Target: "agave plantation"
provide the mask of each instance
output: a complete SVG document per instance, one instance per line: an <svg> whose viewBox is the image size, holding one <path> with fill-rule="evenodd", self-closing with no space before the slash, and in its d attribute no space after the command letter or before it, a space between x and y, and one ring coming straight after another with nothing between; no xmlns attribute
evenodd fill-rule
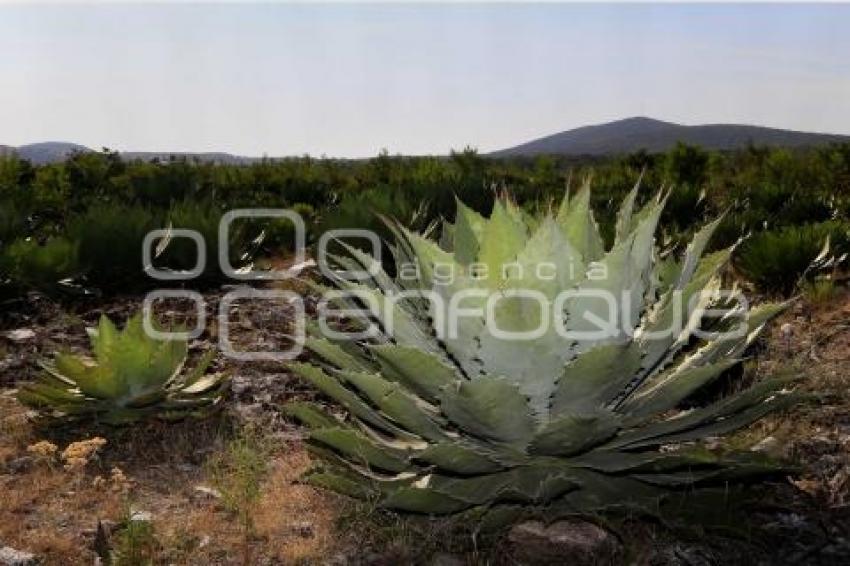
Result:
<svg viewBox="0 0 850 566"><path fill-rule="evenodd" d="M795 401L789 378L770 379L705 406L683 411L677 409L689 396L741 361L746 349L783 305L769 302L754 309L734 308L715 327L745 323L746 333L719 333L714 340L694 341L706 311L731 298L720 294L722 273L733 248L704 253L718 220L699 230L681 257L664 254L654 243L666 194L636 210L637 185L619 208L614 244L606 251L590 207L590 188L587 184L574 198L565 197L558 210L530 218L507 197L498 198L488 219L459 203L455 222L444 224L439 242L394 224L395 241L392 249L396 263L415 263L420 269L418 279L392 278L370 257L352 248L350 257L336 257L340 267L372 273L370 281L356 283L337 277L335 285L349 294L334 295L348 313L363 313L344 323L359 330L369 325L374 338L359 341L327 340L317 329L306 344L319 360L294 366L300 375L345 408L349 416L343 419L301 402L286 410L309 426L311 449L320 461L307 477L311 483L402 511L444 515L474 509L500 512L547 505L547 514L596 512L626 506L653 513L667 493L776 473L782 466L753 453L717 453L699 445L704 438L727 434ZM473 288L486 291L468 296L481 309L491 295L503 295L494 310L499 328L517 331L534 328L541 311L510 291L533 289L553 301L558 292L572 288L631 294L636 331L605 339L568 339L551 329L530 340L511 340L497 335L481 316L459 319L457 335L437 336L434 323L446 315L435 311L447 303L426 300L430 292L447 297ZM531 268L538 263L604 265L609 277L593 279L565 268L553 279L507 276L501 265L514 262ZM584 328L601 307L585 296L577 296L563 305L565 324L574 330ZM688 322L682 332L658 338L649 336L677 316ZM446 285L434 280L433 266L452 263L459 275ZM410 300L389 302L362 299L401 293ZM470 273L473 264L485 264L487 277ZM677 293L698 301L673 301Z"/></svg>

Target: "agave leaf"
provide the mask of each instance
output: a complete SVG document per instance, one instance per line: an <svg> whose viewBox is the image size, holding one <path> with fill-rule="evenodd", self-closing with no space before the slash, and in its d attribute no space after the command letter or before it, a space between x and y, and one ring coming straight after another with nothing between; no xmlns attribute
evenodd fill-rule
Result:
<svg viewBox="0 0 850 566"><path fill-rule="evenodd" d="M724 435L745 427L768 414L785 409L799 402L801 397L794 394L779 394L757 404L733 414L719 418L697 427L674 434L657 437L646 441L633 443L628 446L629 449L640 448L665 444L677 443L703 439L712 436Z"/></svg>
<svg viewBox="0 0 850 566"><path fill-rule="evenodd" d="M409 431L417 435L433 441L443 440L447 437L439 424L441 419L437 413L428 410L425 406L423 401L407 393L397 383L389 382L377 374L341 370L339 375L352 384L368 398L374 406L378 407L382 413Z"/></svg>
<svg viewBox="0 0 850 566"><path fill-rule="evenodd" d="M380 503L385 507L401 511L428 514L445 514L454 513L469 508L470 504L426 488L408 487L401 487L390 494Z"/></svg>
<svg viewBox="0 0 850 566"><path fill-rule="evenodd" d="M344 425L335 418L318 409L312 404L305 402L297 402L293 401L287 403L281 407L282 412L287 416L294 418L313 429L342 427Z"/></svg>
<svg viewBox="0 0 850 566"><path fill-rule="evenodd" d="M457 206L457 213L455 222L453 246L455 258L459 264L466 265L476 261L487 222L481 215L469 208L456 198Z"/></svg>
<svg viewBox="0 0 850 566"><path fill-rule="evenodd" d="M552 400L551 415L555 418L570 411L581 410L591 410L605 405L611 401L622 387L626 385L641 363L640 351L636 348L621 344L607 344L592 349L579 356L565 367Z"/></svg>
<svg viewBox="0 0 850 566"><path fill-rule="evenodd" d="M436 466L445 471L464 475L488 473L495 472L503 469L503 466L481 450L457 441L445 441L433 444L424 450L416 454L416 459Z"/></svg>
<svg viewBox="0 0 850 566"><path fill-rule="evenodd" d="M305 344L306 347L326 361L339 368L349 368L360 371L369 371L371 368L359 358L352 355L341 347L326 339L313 337L306 337Z"/></svg>
<svg viewBox="0 0 850 566"><path fill-rule="evenodd" d="M486 276L482 275L482 281L486 282L491 289L500 288L504 279L504 273L503 266L514 262L519 254L525 246L528 237L525 225L520 218L510 212L509 206L497 200L494 205L493 213L484 228L478 260L486 269Z"/></svg>
<svg viewBox="0 0 850 566"><path fill-rule="evenodd" d="M574 198L569 200L567 205L561 207L557 219L567 239L580 254L586 263L598 260L604 254L604 246L590 207L590 180L588 179ZM568 197L564 197L566 202Z"/></svg>
<svg viewBox="0 0 850 566"><path fill-rule="evenodd" d="M723 219L722 215L698 231L687 248L677 284L677 289L683 289L695 274L699 260L702 256L711 237Z"/></svg>
<svg viewBox="0 0 850 566"><path fill-rule="evenodd" d="M360 419L382 430L402 438L411 438L410 434L399 428L370 407L354 393L343 386L337 380L318 368L308 364L299 363L292 366L293 371L305 378L323 392L345 407L348 411Z"/></svg>
<svg viewBox="0 0 850 566"><path fill-rule="evenodd" d="M626 196L622 202L617 216L615 228L615 245L627 238L633 228L633 212L636 199L645 171L644 169L630 192Z"/></svg>
<svg viewBox="0 0 850 566"><path fill-rule="evenodd" d="M702 448L690 448L673 452L661 452L653 451L633 453L601 449L585 453L571 459L570 466L583 467L606 473L641 472L654 473L671 471L679 469L716 468L723 463L720 457L713 453Z"/></svg>
<svg viewBox="0 0 850 566"><path fill-rule="evenodd" d="M656 414L661 414L674 408L681 402L700 388L714 380L725 371L738 364L740 360L732 358L713 364L682 369L677 368L658 381L653 387L639 394L633 395L619 408L619 412L628 416L630 421L644 419Z"/></svg>
<svg viewBox="0 0 850 566"><path fill-rule="evenodd" d="M703 424L710 425L719 419L721 423L729 421L730 417L754 407L758 409L747 415L766 414L797 401L796 397L781 393L782 389L793 382L797 378L781 377L762 381L741 392L702 408L692 410L682 415L641 427L632 431L623 432L606 445L607 448L630 449L673 442L672 437L698 429ZM748 424L758 417L740 419L731 422L744 423L728 430L735 430ZM772 399L782 399L782 404L771 400ZM705 437L711 435L700 428Z"/></svg>
<svg viewBox="0 0 850 566"><path fill-rule="evenodd" d="M441 391L441 407L444 414L464 431L478 437L519 446L525 446L533 435L536 426L525 398L513 384L502 378L482 377L473 381L460 382Z"/></svg>
<svg viewBox="0 0 850 566"><path fill-rule="evenodd" d="M221 387L227 380L227 376L223 374L209 374L211 375L206 375L196 380L192 384L182 388L179 391L180 395L204 395Z"/></svg>
<svg viewBox="0 0 850 566"><path fill-rule="evenodd" d="M197 383L201 381L212 363L215 359L216 355L216 351L212 349L205 351L192 371L186 373L180 383L187 388L193 387Z"/></svg>
<svg viewBox="0 0 850 566"><path fill-rule="evenodd" d="M577 487L576 483L568 478L564 471L556 467L532 465L514 468L510 470L467 478L455 478L435 475L431 476L428 487L441 494L475 505L504 500L523 501L529 503L543 503L568 491Z"/></svg>
<svg viewBox="0 0 850 566"><path fill-rule="evenodd" d="M599 409L592 412L568 414L562 414L547 423L535 436L528 450L533 454L539 454L557 456L572 456L604 442L616 434L620 426L620 418L612 412L605 409Z"/></svg>
<svg viewBox="0 0 850 566"><path fill-rule="evenodd" d="M424 399L432 403L438 403L443 388L463 378L453 368L446 364L439 358L416 348L394 345L377 345L370 348L378 359L383 373L387 378L400 383Z"/></svg>
<svg viewBox="0 0 850 566"><path fill-rule="evenodd" d="M116 327L106 315L101 315L96 332L90 334L90 340L93 352L98 361L103 362L109 361L112 348L118 339L119 334Z"/></svg>
<svg viewBox="0 0 850 566"><path fill-rule="evenodd" d="M354 498L361 499L369 499L377 495L375 491L370 489L361 481L356 481L344 476L327 471L313 471L306 474L304 479L308 484Z"/></svg>
<svg viewBox="0 0 850 566"><path fill-rule="evenodd" d="M42 383L30 383L23 386L18 393L18 399L25 403L31 400L33 405L37 404L42 406L61 405L80 403L84 402L84 398L70 389L52 386Z"/></svg>
<svg viewBox="0 0 850 566"><path fill-rule="evenodd" d="M405 454L388 446L381 446L356 430L338 427L311 430L310 437L311 441L319 442L364 465L394 472L404 471L409 465Z"/></svg>
<svg viewBox="0 0 850 566"><path fill-rule="evenodd" d="M532 340L510 339L496 336L484 326L477 340L479 347L477 356L492 374L508 376L530 400L531 409L540 418L545 418L553 388L570 354L552 322L544 324L545 334ZM552 218L547 216L516 259L516 269L506 268L510 276L505 282L505 287L514 290L537 292L551 302L561 289L573 287L584 274L584 268L579 254L573 250ZM506 332L527 332L542 327L541 310L550 308L549 304L541 306L537 301L521 296L504 296L499 298L494 311L494 324L500 330ZM542 276L537 270L540 264L552 265L554 277Z"/></svg>
<svg viewBox="0 0 850 566"><path fill-rule="evenodd" d="M569 514L596 512L617 509L635 510L642 513L657 514L657 510L664 497L670 494L668 489L650 485L632 478L602 474L588 470L575 469L571 471L571 477L580 487L567 493L558 501L552 504L547 510L548 516L553 518Z"/></svg>

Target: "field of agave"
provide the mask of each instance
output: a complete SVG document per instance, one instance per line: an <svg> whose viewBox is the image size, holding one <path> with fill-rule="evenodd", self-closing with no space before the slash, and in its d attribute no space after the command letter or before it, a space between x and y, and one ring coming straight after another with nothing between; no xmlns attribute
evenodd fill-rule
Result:
<svg viewBox="0 0 850 566"><path fill-rule="evenodd" d="M601 162L549 159L500 161L465 151L443 158L378 157L361 163L303 158L235 166L187 162L125 163L115 154L80 154L63 163L35 167L12 157L0 158L0 269L3 411L0 441L0 479L11 494L3 509L28 519L0 524L0 545L53 538L37 548L51 564L79 556L119 564L188 563L425 563L439 559L475 563L702 563L677 557L688 535L724 532L710 547L724 561L758 546L733 518L748 513L777 522L799 506L758 516L778 498L788 508L811 489L799 459L777 448L791 411L833 395L806 385L793 323L800 307L842 304L844 265L850 244L850 146L797 151L755 149L724 155L680 146L664 155L639 154ZM288 305L254 309L230 305L237 322L209 316L198 337L162 340L151 336L140 313L144 292L164 285L144 274L141 243L153 229L195 229L211 251L220 248L219 221L227 211L248 206L294 209L307 222L308 255L324 231L343 227L374 230L388 254L383 264L357 247L338 245L327 269L303 271L298 279L252 284L304 296L307 333L304 352L291 361L231 360L214 347L224 331L249 348L291 335L298 313ZM235 223L225 247L236 269L288 265L296 237L286 219ZM43 496L62 490L69 509L90 509L94 535L56 546L62 536L38 531L39 496L21 496L34 477L46 485ZM528 552L528 526L553 524L593 531L604 544L552 542ZM194 266L196 249L184 239L171 238L156 247L156 267L179 273ZM818 564L850 557L850 548L831 529L845 519L823 519L818 551L799 550ZM232 284L213 261L185 287L203 292L210 314ZM220 514L213 519L175 504L175 478L211 484L194 486ZM152 314L158 331L186 330L199 317L173 301ZM850 490L849 457L834 486L833 499ZM160 502L171 520L159 524L144 499ZM281 517L268 510L276 504L313 518ZM95 499L106 485L111 499L72 503L77 491ZM769 343L762 336L777 316L785 317ZM63 319L87 334L89 345L63 328ZM619 324L599 334L599 322L612 312ZM188 539L188 523L206 530L207 538ZM822 362L812 341L802 363ZM324 329L326 309L336 309L332 334ZM641 547L650 524L658 548ZM236 524L239 537L209 540ZM416 533L428 533L427 558L422 547ZM72 495L56 485L72 477ZM355 281L343 274L357 271L369 274ZM837 322L829 343L847 328ZM758 548L767 561L778 549ZM758 352L771 352L766 370ZM368 539L371 555L357 544Z"/></svg>

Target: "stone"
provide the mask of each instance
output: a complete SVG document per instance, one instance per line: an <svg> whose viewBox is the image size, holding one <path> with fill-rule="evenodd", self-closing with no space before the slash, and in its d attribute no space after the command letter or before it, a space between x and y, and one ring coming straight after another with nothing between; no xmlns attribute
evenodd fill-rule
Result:
<svg viewBox="0 0 850 566"><path fill-rule="evenodd" d="M772 455L777 455L781 450L780 442L774 436L767 436L749 449L753 452L757 452Z"/></svg>
<svg viewBox="0 0 850 566"><path fill-rule="evenodd" d="M222 494L217 490L213 488L201 485L194 486L194 492L195 496L199 499L206 500L219 500L222 498Z"/></svg>
<svg viewBox="0 0 850 566"><path fill-rule="evenodd" d="M0 565L5 566L34 566L39 563L38 559L33 554L17 550L10 547L0 548Z"/></svg>
<svg viewBox="0 0 850 566"><path fill-rule="evenodd" d="M36 334L32 329L26 328L21 328L8 331L4 333L4 337L10 341L18 343L29 341L35 338Z"/></svg>
<svg viewBox="0 0 850 566"><path fill-rule="evenodd" d="M528 521L518 524L511 528L508 538L520 560L532 564L568 564L576 566L611 562L620 549L620 544L612 534L594 523L577 519L556 521L548 526L539 521Z"/></svg>
<svg viewBox="0 0 850 566"><path fill-rule="evenodd" d="M148 523L152 522L153 518L152 514L149 512L140 510L136 510L131 512L129 520L133 522L139 522Z"/></svg>

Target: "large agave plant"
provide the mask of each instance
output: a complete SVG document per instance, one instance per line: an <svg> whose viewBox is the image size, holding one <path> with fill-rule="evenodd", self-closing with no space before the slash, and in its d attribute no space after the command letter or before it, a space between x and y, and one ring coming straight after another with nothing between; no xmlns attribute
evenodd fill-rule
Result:
<svg viewBox="0 0 850 566"><path fill-rule="evenodd" d="M130 318L121 332L105 315L101 317L98 327L90 336L94 359L64 353L56 354L54 362L43 364L44 372L37 382L24 385L17 396L21 402L40 411L45 417L74 420L86 418L113 425L126 424L149 418L175 419L206 416L219 407L227 381L222 374L206 374L213 357L212 351L205 355L194 369L183 372L187 354L187 343L180 340L154 340L144 330L141 314Z"/></svg>
<svg viewBox="0 0 850 566"><path fill-rule="evenodd" d="M320 460L306 478L314 484L398 510L436 514L548 505L549 512L595 512L622 505L652 511L667 493L777 472L781 468L753 453L722 453L701 447L700 441L736 430L795 400L786 378L769 379L706 406L680 410L685 399L740 361L745 349L783 305L767 304L751 310L720 294L720 273L732 250L702 254L717 221L700 230L680 258L661 258L653 239L665 199L662 195L636 210L637 187L627 196L618 214L615 245L606 251L590 210L590 187L586 184L573 199L567 195L558 210L532 221L507 198L498 199L488 220L459 203L455 223L446 225L440 244L394 225L396 263L418 266L418 272L399 268L398 277L389 278L371 258L356 250L338 260L345 269L370 270L372 279L358 284L339 279L335 286L358 296L338 299L347 309L361 308L365 314L345 322L352 329L373 323L376 336L356 342L324 339L315 329L306 345L319 359L315 364L295 364L294 370L347 410L344 418L305 403L288 405L287 412L310 426L309 445ZM514 288L538 291L552 304L563 290L604 291L631 299L618 306L622 330L603 338L579 336L593 328L609 306L586 293L578 293L561 305L566 334L551 328L533 339L517 340L501 336L479 316L461 316L457 333L438 332L438 323L446 318L426 292L434 292L448 306L453 295L473 289L461 307L484 310L491 295L501 295L493 311L497 329L519 332L538 327L541 306L510 294ZM697 338L696 330L746 328L743 332ZM727 315L709 320L707 308L725 305ZM678 316L684 321L681 332L662 334ZM403 292L413 297L387 304L383 299ZM546 263L546 277L535 270Z"/></svg>

